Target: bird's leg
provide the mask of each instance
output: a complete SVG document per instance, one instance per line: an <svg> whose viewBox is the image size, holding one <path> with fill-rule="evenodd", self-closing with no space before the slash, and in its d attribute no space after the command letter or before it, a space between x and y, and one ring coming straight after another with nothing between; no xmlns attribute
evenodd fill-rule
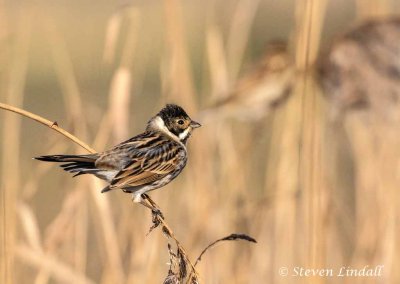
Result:
<svg viewBox="0 0 400 284"><path fill-rule="evenodd" d="M144 206L148 208L153 211L155 210L154 206L153 205L149 200L147 195L145 196L140 195L136 195L132 194L132 202L139 203ZM146 198L143 198L144 197Z"/></svg>
<svg viewBox="0 0 400 284"><path fill-rule="evenodd" d="M158 205L147 195L149 194L144 193L143 195L142 193L142 198L148 201L151 205L153 207L157 209L159 209Z"/></svg>
<svg viewBox="0 0 400 284"><path fill-rule="evenodd" d="M139 201L140 204L148 208L153 211L155 209L147 199L141 199L143 200Z"/></svg>

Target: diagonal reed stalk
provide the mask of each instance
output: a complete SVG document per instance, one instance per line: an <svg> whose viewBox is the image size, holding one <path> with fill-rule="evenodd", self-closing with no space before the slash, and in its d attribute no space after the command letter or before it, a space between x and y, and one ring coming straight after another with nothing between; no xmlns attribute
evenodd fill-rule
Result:
<svg viewBox="0 0 400 284"><path fill-rule="evenodd" d="M32 113L28 111L15 107L2 103L0 103L0 108L9 111L16 113L36 121L42 124L47 126L52 129L58 132L86 150L91 153L95 153L97 152L88 145L77 138L76 137L60 127L59 127L57 122L48 120L38 115Z"/></svg>

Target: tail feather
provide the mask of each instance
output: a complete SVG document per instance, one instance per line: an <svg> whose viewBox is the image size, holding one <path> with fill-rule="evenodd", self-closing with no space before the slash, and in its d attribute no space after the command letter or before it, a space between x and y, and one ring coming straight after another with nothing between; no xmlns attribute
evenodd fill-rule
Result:
<svg viewBox="0 0 400 284"><path fill-rule="evenodd" d="M103 193L107 192L111 190L110 186L107 186L101 190L101 193Z"/></svg>
<svg viewBox="0 0 400 284"><path fill-rule="evenodd" d="M47 155L33 158L41 161L54 162L94 162L98 157L99 156L95 154L91 154L89 155Z"/></svg>
<svg viewBox="0 0 400 284"><path fill-rule="evenodd" d="M35 159L42 161L51 162L55 162L64 163L59 166L70 173L75 173L73 177L83 174L91 173L94 174L100 170L95 167L95 162L99 155L93 154L88 155L52 155L35 157Z"/></svg>

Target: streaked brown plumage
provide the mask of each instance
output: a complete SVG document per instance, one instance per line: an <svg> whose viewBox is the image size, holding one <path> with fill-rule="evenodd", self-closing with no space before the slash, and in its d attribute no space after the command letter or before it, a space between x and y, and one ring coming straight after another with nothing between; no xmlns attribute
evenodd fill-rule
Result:
<svg viewBox="0 0 400 284"><path fill-rule="evenodd" d="M64 163L60 166L68 172L75 173L75 176L83 174L92 174L106 181L110 184L102 190L103 193L114 189L121 189L125 192L132 193L135 202L143 202L142 195L150 191L161 187L167 184L171 181L182 171L186 164L187 158L186 143L194 128L200 127L200 124L190 119L190 118L182 108L176 105L169 104L149 121L145 132L134 137L115 146L109 150L100 153L85 155L58 155L42 156L35 158L42 161L55 162L59 162Z"/></svg>

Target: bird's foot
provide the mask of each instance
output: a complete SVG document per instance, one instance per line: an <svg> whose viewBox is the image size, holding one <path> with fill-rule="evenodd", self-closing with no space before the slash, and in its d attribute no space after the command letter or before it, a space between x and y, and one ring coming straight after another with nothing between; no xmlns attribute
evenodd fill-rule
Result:
<svg viewBox="0 0 400 284"><path fill-rule="evenodd" d="M161 210L157 208L153 207L155 208L152 208L152 212L153 220L156 218L157 219L158 217L164 220L165 219L163 214Z"/></svg>
<svg viewBox="0 0 400 284"><path fill-rule="evenodd" d="M149 230L148 234L150 234L153 230L161 225L164 219L163 213L157 208L153 208L151 209L152 215L152 225Z"/></svg>

